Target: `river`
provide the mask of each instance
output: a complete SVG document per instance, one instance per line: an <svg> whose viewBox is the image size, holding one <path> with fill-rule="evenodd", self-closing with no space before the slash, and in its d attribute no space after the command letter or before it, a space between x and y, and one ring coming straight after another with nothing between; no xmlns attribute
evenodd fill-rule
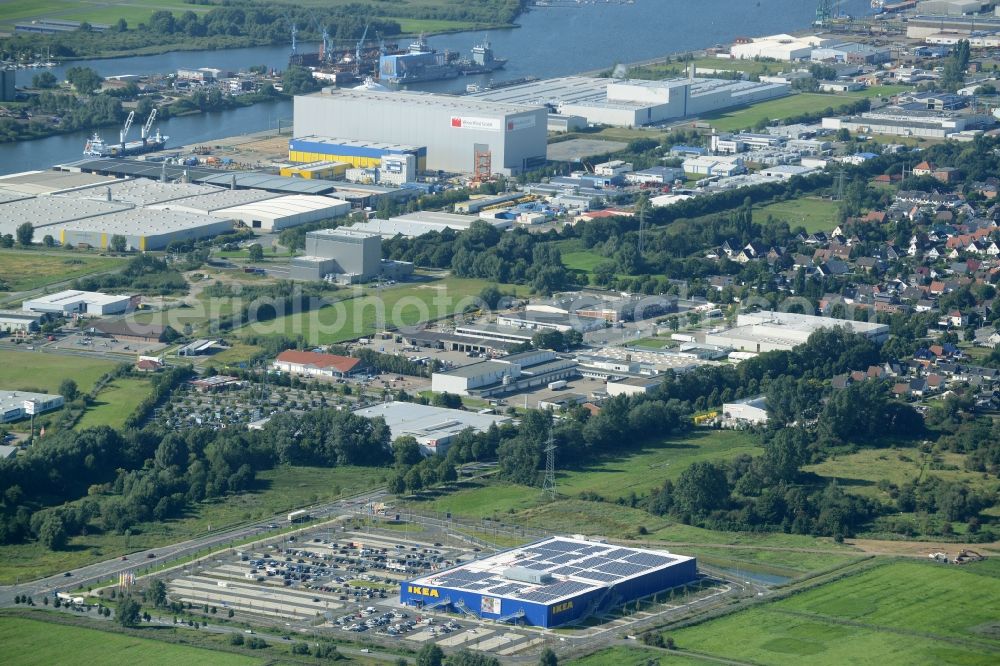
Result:
<svg viewBox="0 0 1000 666"><path fill-rule="evenodd" d="M430 37L427 42L437 50L453 49L464 54L485 35L490 39L497 57L509 59L505 69L490 75L421 84L413 87L436 92L463 92L467 83L485 83L528 76L545 78L614 67L618 63L643 61L672 53L725 44L742 35L753 36L804 29L813 21L816 2L809 0L702 0L693 6L685 0L635 0L634 4L601 3L535 8L521 16L516 29L491 30L485 33L457 33ZM212 67L235 71L259 64L282 70L287 65L288 45L227 50L174 52L160 55L79 61L67 66L90 66L103 76L165 74L181 68ZM230 135L250 133L276 127L279 119L291 119L292 101L277 101L229 111L171 118L159 125L161 132L171 137L169 145L178 146ZM81 159L87 131L0 145L0 174L8 174ZM869 0L845 0L843 10L854 15L869 13ZM32 76L43 69L27 69L17 72L18 85L29 85ZM62 80L66 64L50 70ZM301 43L300 51L315 51L316 44ZM106 139L116 136L114 128L103 129Z"/></svg>

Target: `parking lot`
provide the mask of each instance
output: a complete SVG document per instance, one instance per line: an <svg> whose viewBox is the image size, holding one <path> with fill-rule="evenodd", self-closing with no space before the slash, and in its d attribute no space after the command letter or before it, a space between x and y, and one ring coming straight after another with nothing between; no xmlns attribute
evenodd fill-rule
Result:
<svg viewBox="0 0 1000 666"><path fill-rule="evenodd" d="M48 342L46 346L55 349L68 349L78 351L91 351L128 354L146 354L153 355L166 346L159 343L149 343L130 341L124 341L109 337L94 336L84 333L72 333L64 336L57 336L55 340Z"/></svg>
<svg viewBox="0 0 1000 666"><path fill-rule="evenodd" d="M436 531L424 535L445 541L418 541L402 533L367 533L340 528L318 529L260 547L234 552L233 557L185 569L183 574L167 582L171 601L231 609L246 621L303 628L324 629L358 638L367 637L373 640L407 640L416 646L432 639L445 647L466 647L504 656L531 649L545 640L536 630L488 623L430 608L416 609L399 605L399 584L415 577L477 557L481 549Z"/></svg>

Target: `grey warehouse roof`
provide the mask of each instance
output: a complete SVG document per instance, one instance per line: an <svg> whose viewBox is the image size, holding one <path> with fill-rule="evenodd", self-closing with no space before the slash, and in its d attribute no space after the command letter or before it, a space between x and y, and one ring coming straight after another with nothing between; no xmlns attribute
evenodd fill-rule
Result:
<svg viewBox="0 0 1000 666"><path fill-rule="evenodd" d="M308 96L323 97L337 97L362 103L368 103L374 101L395 103L405 108L420 105L432 106L452 109L457 112L471 112L491 115L504 114L513 114L536 110L538 106L480 100L470 96L457 96L415 91L405 91L325 88L321 91Z"/></svg>
<svg viewBox="0 0 1000 666"><path fill-rule="evenodd" d="M210 193L182 198L170 201L155 207L163 209L184 208L205 212L210 212L275 198L280 195L260 190L240 190L216 189Z"/></svg>
<svg viewBox="0 0 1000 666"><path fill-rule="evenodd" d="M130 204L112 202L74 199L58 196L49 196L19 200L0 204L0 233L15 233L16 227L25 222L30 222L36 229L43 228L62 223L94 217L132 208Z"/></svg>
<svg viewBox="0 0 1000 666"><path fill-rule="evenodd" d="M0 188L6 190L29 195L36 195L47 194L73 188L92 185L104 182L111 182L108 178L91 174L51 170L53 171L33 171L10 175L0 178Z"/></svg>
<svg viewBox="0 0 1000 666"><path fill-rule="evenodd" d="M110 188L112 200L146 206L213 192L220 188L189 183L164 183L159 181L146 179L118 180L63 192L61 194L68 197L94 199L105 199Z"/></svg>

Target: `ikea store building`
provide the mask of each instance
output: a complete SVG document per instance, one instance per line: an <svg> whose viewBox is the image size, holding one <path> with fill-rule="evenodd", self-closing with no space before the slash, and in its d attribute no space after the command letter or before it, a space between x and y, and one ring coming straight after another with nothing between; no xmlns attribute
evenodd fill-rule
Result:
<svg viewBox="0 0 1000 666"><path fill-rule="evenodd" d="M459 611L481 618L505 622L518 622L541 627L553 627L569 623L693 581L697 576L696 559L663 551L623 547L572 537L553 537L467 563L401 584L401 603L415 607Z"/></svg>

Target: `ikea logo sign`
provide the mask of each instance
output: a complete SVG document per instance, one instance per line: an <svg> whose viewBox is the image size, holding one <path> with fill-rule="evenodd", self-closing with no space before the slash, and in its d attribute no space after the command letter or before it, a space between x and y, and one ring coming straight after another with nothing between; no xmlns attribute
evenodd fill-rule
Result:
<svg viewBox="0 0 1000 666"><path fill-rule="evenodd" d="M558 614L564 612L573 608L573 601L568 601L563 603L553 606L552 611L553 614Z"/></svg>
<svg viewBox="0 0 1000 666"><path fill-rule="evenodd" d="M411 594L415 594L423 596L428 596L434 598L439 598L439 592L437 589L411 585L407 587L407 592Z"/></svg>

